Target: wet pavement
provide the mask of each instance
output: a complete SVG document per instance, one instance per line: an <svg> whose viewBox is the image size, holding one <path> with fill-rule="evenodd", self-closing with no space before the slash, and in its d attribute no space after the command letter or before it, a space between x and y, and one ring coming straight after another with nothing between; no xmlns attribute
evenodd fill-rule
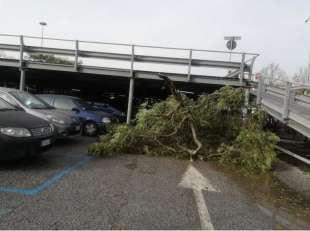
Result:
<svg viewBox="0 0 310 231"><path fill-rule="evenodd" d="M176 160L171 158L164 158L133 155L117 156L109 158L88 158L86 154L88 145L95 140L82 137L70 140L58 142L55 147L38 158L16 162L0 164L0 229L200 229L207 226L217 229L310 229L310 199L302 196L288 188L270 174L248 174L240 170L213 163L195 162L191 165L189 161Z"/></svg>

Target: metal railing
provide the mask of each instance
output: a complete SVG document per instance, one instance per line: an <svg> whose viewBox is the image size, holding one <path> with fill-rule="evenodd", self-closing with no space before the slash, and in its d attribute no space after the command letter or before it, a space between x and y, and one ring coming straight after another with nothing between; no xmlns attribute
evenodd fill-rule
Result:
<svg viewBox="0 0 310 231"><path fill-rule="evenodd" d="M248 76L252 76L252 71L255 60L259 55L254 53L238 52L198 49L194 49L171 47L142 45L134 44L114 43L94 41L75 40L46 37L43 38L34 36L29 36L5 34L0 34L0 50L15 52L19 52L20 67L23 68L23 63L29 61L24 58L24 53L44 53L70 57L73 61L72 67L74 71L78 71L80 67L84 65L79 62L83 58L106 59L121 61L126 61L129 65L128 71L131 78L137 69L134 65L138 63L161 64L176 66L186 66L186 70L183 74L187 76L189 82L192 75L197 74L192 72L194 67L201 67L229 69L235 70L230 76L226 75L219 77L230 77L237 74L242 82L245 77L245 72L249 72ZM44 44L48 42L58 43L54 47L45 45L40 46L39 42L44 39ZM80 46L95 45L95 51L81 48ZM225 61L230 53L237 58L233 61ZM33 45L25 40L36 40L39 45ZM205 56L212 55L217 58L200 58L199 56ZM68 46L65 48L59 44L65 42ZM105 49L98 51L101 45L105 45ZM174 53L180 52L183 54L176 56ZM160 52L169 54L163 55L158 55ZM140 52L137 51L139 48ZM174 69L172 72L175 73ZM226 55L227 57L222 57Z"/></svg>
<svg viewBox="0 0 310 231"><path fill-rule="evenodd" d="M264 78L260 78L258 85L254 87L256 90L256 105L262 105L263 109L269 113L270 115L283 122L289 126L302 134L310 139L310 97L308 96L296 94L299 90L304 89L310 90L310 86L294 82L285 81L280 85L274 86L271 84L266 84ZM271 100L270 96L275 97Z"/></svg>

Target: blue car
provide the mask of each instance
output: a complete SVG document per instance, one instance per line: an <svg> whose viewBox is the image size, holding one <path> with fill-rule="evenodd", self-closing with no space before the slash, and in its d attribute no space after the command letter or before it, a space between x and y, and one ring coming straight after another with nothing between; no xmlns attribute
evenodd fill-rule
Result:
<svg viewBox="0 0 310 231"><path fill-rule="evenodd" d="M92 102L88 102L89 104L97 110L100 111L110 114L110 117L111 115L113 121L120 122L125 122L126 120L126 114L125 114L119 110L105 103Z"/></svg>
<svg viewBox="0 0 310 231"><path fill-rule="evenodd" d="M106 132L106 124L111 123L111 119L109 114L101 111L99 111L88 103L77 97L68 96L62 95L57 95L46 94L42 95L37 95L47 103L56 108L62 110L70 111L74 111L78 117L80 117L83 122L82 125L82 131L84 135L91 136L95 136L99 134L102 134Z"/></svg>

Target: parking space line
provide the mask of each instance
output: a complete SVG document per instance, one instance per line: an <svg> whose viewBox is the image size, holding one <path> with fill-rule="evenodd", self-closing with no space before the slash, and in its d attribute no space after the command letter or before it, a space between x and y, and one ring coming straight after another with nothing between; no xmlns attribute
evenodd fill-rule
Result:
<svg viewBox="0 0 310 231"><path fill-rule="evenodd" d="M73 165L69 166L68 166L58 173L52 177L46 180L39 185L33 188L29 189L22 189L11 187L0 187L0 192L7 192L16 193L28 196L32 196L36 195L40 193L54 184L60 180L65 176L69 174L73 171L83 166L84 165L94 157L91 157L87 156L82 159L78 162Z"/></svg>

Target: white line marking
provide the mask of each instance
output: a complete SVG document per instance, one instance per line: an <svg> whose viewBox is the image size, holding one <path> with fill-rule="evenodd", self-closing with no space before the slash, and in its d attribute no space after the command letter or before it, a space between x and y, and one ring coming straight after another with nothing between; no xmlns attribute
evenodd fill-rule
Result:
<svg viewBox="0 0 310 231"><path fill-rule="evenodd" d="M206 190L214 192L219 192L219 190L216 190L210 183L207 178L202 175L198 170L191 165L190 164L187 170L184 174L180 183L179 182L179 186L186 188L191 188L193 191L198 211L200 219L201 228L205 230L214 230L214 228L212 224L210 216L204 197L202 190Z"/></svg>
<svg viewBox="0 0 310 231"><path fill-rule="evenodd" d="M199 190L193 189L195 199L199 215L200 219L201 228L204 230L214 230L213 224L212 224L208 209L205 201L204 196L201 190Z"/></svg>

